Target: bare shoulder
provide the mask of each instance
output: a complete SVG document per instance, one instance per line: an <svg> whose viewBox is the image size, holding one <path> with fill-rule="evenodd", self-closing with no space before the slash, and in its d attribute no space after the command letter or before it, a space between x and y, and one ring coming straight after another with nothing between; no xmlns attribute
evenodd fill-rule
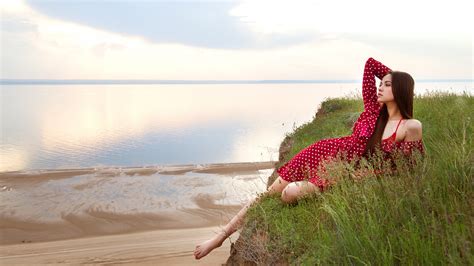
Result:
<svg viewBox="0 0 474 266"><path fill-rule="evenodd" d="M415 119L406 119L406 123L405 121L407 127L411 127L420 128L422 127L422 123L419 120Z"/></svg>
<svg viewBox="0 0 474 266"><path fill-rule="evenodd" d="M415 119L408 119L405 124L406 134L405 140L408 141L413 141L420 140L422 137L422 124L419 120Z"/></svg>

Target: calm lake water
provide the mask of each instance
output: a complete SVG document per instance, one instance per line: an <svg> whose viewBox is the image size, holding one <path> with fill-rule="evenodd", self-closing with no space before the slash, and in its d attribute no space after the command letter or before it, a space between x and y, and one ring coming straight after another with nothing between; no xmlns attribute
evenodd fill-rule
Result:
<svg viewBox="0 0 474 266"><path fill-rule="evenodd" d="M292 132L294 128L312 120L321 102L326 98L360 93L361 83L335 83L287 84L161 84L139 85L0 85L1 115L0 172L5 171L115 166L134 166L271 161L278 161L278 148L286 133ZM435 90L461 92L473 92L473 82L417 82L416 94Z"/></svg>

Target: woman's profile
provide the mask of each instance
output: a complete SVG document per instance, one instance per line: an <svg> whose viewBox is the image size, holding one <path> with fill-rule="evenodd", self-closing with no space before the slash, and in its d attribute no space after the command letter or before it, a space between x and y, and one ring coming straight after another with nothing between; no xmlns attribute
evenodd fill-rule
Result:
<svg viewBox="0 0 474 266"><path fill-rule="evenodd" d="M318 141L308 146L302 150L276 171L279 175L265 193L272 194L281 192L281 200L286 203L292 203L308 193L321 193L330 185L329 181L317 175L317 169L324 160L335 157L343 151L346 159L350 161L356 158L369 157L378 149L388 156L395 151L401 151L408 156L416 149L424 154L422 138L422 124L413 117L414 80L407 72L394 71L371 57L365 63L362 85L362 92L364 109L352 128L352 135L343 137L324 139ZM237 230L240 226L248 208L255 200L245 205L216 236L196 246L194 253L195 258L199 259L205 256L214 249L221 246L225 239ZM381 80L377 90L375 77Z"/></svg>

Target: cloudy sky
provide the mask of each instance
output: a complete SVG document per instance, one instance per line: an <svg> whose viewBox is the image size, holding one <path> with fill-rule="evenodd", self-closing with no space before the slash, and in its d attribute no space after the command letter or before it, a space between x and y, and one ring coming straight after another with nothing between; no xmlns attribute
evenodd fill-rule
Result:
<svg viewBox="0 0 474 266"><path fill-rule="evenodd" d="M222 80L283 79L360 79L365 61L370 56L392 68L409 72L417 79L473 79L473 45L472 16L468 0L432 1L399 0L389 1L361 0L357 1L251 0L233 1L227 0L215 1L181 0L111 1L65 0L61 1L1 0L1 79L171 79L194 80L205 79Z"/></svg>

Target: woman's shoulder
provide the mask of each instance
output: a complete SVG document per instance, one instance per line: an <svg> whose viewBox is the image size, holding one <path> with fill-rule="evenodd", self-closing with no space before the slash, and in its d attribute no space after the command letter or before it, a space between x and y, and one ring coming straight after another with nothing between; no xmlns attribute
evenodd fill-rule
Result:
<svg viewBox="0 0 474 266"><path fill-rule="evenodd" d="M415 119L406 119L405 122L405 127L413 130L421 130L422 128L422 124L419 120Z"/></svg>
<svg viewBox="0 0 474 266"><path fill-rule="evenodd" d="M422 137L422 124L419 120L415 119L407 119L405 123L405 130L406 132L405 141L411 141L420 140Z"/></svg>

